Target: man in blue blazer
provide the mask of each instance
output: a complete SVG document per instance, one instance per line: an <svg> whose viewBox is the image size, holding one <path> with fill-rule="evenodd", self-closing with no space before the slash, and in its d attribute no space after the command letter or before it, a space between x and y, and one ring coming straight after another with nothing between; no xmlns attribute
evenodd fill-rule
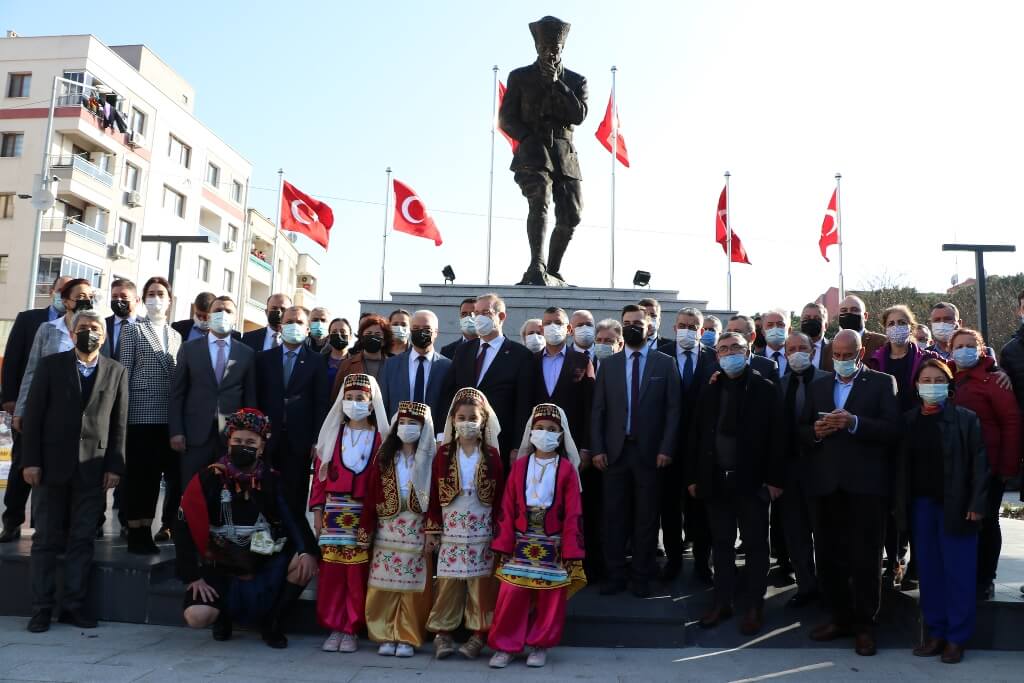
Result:
<svg viewBox="0 0 1024 683"><path fill-rule="evenodd" d="M412 315L410 336L411 346L409 350L386 360L383 370L381 391L389 418L396 413L400 401L416 401L430 405L435 427L443 427L443 417L449 407L443 404L443 385L452 365L451 360L436 352L434 346L438 333L438 318L431 310L419 310Z"/></svg>

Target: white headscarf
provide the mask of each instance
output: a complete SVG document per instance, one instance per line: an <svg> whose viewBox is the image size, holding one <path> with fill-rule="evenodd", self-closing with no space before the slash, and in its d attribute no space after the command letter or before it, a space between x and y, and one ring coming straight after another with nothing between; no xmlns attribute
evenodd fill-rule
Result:
<svg viewBox="0 0 1024 683"><path fill-rule="evenodd" d="M579 471L581 461L578 450L575 444L570 431L566 413L561 407L554 404L542 404L535 406L534 411L541 405L546 405L556 407L560 415L562 430L562 441L568 460L572 464L582 491L582 486ZM518 452L518 457L526 457L535 450L530 440L534 417L534 412L531 412L530 418L526 424L520 448Z"/></svg>
<svg viewBox="0 0 1024 683"><path fill-rule="evenodd" d="M344 424L343 399L345 393L342 389L328 414L320 430L316 446L317 457L320 462L318 473L320 481L325 481L327 477L328 466L333 456L334 449ZM371 389L371 401L377 428L382 440L387 438L389 431L389 424L378 383L372 375L367 375Z"/></svg>
<svg viewBox="0 0 1024 683"><path fill-rule="evenodd" d="M422 511L427 511L429 504L433 460L437 450L432 418L429 407L424 404L419 404L424 406L426 410L420 435L415 451L413 471L411 479ZM391 418L390 429L391 433L396 430L399 417L397 413Z"/></svg>
<svg viewBox="0 0 1024 683"><path fill-rule="evenodd" d="M454 407L465 392L472 392L482 403L483 409L487 416L486 423L483 428L485 437L485 445L500 451L498 439L501 429L499 422L495 413L484 394L478 390L471 388L465 388L457 391L453 399L445 422L443 444L448 444L456 440L453 423Z"/></svg>

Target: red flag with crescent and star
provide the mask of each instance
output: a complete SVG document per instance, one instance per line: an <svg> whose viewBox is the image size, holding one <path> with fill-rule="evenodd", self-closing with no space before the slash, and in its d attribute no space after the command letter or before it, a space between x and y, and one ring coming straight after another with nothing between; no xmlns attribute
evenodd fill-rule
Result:
<svg viewBox="0 0 1024 683"><path fill-rule="evenodd" d="M329 240L329 232L333 224L333 212L328 205L305 194L285 180L283 186L279 225L281 230L302 233L327 250Z"/></svg>
<svg viewBox="0 0 1024 683"><path fill-rule="evenodd" d="M839 241L837 208L837 190L834 190L827 208L823 221L821 229L821 235L818 242L822 257L828 262L831 262L826 253L828 247L832 245L837 245Z"/></svg>
<svg viewBox="0 0 1024 683"><path fill-rule="evenodd" d="M519 143L505 132L500 126L497 126L497 122L494 122L494 124L502 135L508 141L511 146L513 154L515 153L518 147ZM505 96L507 88L500 80L498 83L498 109L500 109Z"/></svg>
<svg viewBox="0 0 1024 683"><path fill-rule="evenodd" d="M621 122L618 115L617 106L613 106L613 100L610 94L605 116L595 134L600 143L611 153L613 149L613 141L615 149L616 159L626 167L630 166L626 144L621 131Z"/></svg>
<svg viewBox="0 0 1024 683"><path fill-rule="evenodd" d="M436 246L440 246L442 242L442 237L433 220L427 213L425 206L420 198L410 187L396 179L393 182L395 197L394 230L408 234L433 240Z"/></svg>
<svg viewBox="0 0 1024 683"><path fill-rule="evenodd" d="M728 258L728 203L727 188L724 187L720 196L716 216L716 240L722 247ZM732 262L750 264L746 251L739 237L733 229L731 238L732 246Z"/></svg>

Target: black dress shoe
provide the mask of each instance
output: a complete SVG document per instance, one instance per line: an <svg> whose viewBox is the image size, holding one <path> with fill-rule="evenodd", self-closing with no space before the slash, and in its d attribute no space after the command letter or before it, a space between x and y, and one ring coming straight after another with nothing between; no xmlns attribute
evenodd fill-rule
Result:
<svg viewBox="0 0 1024 683"><path fill-rule="evenodd" d="M625 580L617 579L610 579L603 582L600 589L600 594L605 596L618 594L626 590L627 584Z"/></svg>
<svg viewBox="0 0 1024 683"><path fill-rule="evenodd" d="M280 631L272 629L263 629L261 632L261 637L267 646L276 649L284 649L288 647L288 641L286 636Z"/></svg>
<svg viewBox="0 0 1024 683"><path fill-rule="evenodd" d="M5 527L0 535L0 543L7 543L15 541L21 538L21 529L19 525L14 527Z"/></svg>
<svg viewBox="0 0 1024 683"><path fill-rule="evenodd" d="M158 543L163 542L168 542L172 540L172 533L170 528L166 527L161 527L155 535L154 534L153 540Z"/></svg>
<svg viewBox="0 0 1024 683"><path fill-rule="evenodd" d="M47 608L37 610L31 618L27 628L28 631L34 633L40 633L48 631L50 627L52 616L52 610Z"/></svg>
<svg viewBox="0 0 1024 683"><path fill-rule="evenodd" d="M713 585L714 581L712 570L708 567L704 566L696 566L694 572L694 579L698 582L707 585Z"/></svg>
<svg viewBox="0 0 1024 683"><path fill-rule="evenodd" d="M231 639L233 631L231 618L227 611L222 609L212 626L212 636L215 641L226 641Z"/></svg>
<svg viewBox="0 0 1024 683"><path fill-rule="evenodd" d="M79 609L69 609L62 611L58 619L60 623L72 625L78 628L89 629L96 628L98 624L96 620L86 615Z"/></svg>
<svg viewBox="0 0 1024 683"><path fill-rule="evenodd" d="M804 593L798 593L788 600L786 604L787 607L798 608L804 607L820 600L820 594L817 590Z"/></svg>
<svg viewBox="0 0 1024 683"><path fill-rule="evenodd" d="M631 591L634 596L638 598L650 598L651 593L649 584L647 580L641 580L633 580L631 584Z"/></svg>
<svg viewBox="0 0 1024 683"><path fill-rule="evenodd" d="M658 580L664 582L674 581L680 574L682 567L682 562L678 560L671 560L665 564L659 572L658 576Z"/></svg>

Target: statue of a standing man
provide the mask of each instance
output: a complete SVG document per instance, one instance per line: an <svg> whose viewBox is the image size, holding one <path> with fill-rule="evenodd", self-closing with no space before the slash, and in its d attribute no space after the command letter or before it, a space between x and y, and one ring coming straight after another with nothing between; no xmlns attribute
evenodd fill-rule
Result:
<svg viewBox="0 0 1024 683"><path fill-rule="evenodd" d="M509 74L507 90L499 112L499 126L519 144L510 168L514 173L514 178L529 203L527 229L532 261L519 284L565 286L560 270L564 253L581 218L582 205L580 168L572 139L573 127L582 123L587 115L587 84L584 76L563 68L561 54L570 25L554 17L547 16L530 24L538 57L533 64L514 70ZM556 219L546 262L544 252L548 209L553 198Z"/></svg>

